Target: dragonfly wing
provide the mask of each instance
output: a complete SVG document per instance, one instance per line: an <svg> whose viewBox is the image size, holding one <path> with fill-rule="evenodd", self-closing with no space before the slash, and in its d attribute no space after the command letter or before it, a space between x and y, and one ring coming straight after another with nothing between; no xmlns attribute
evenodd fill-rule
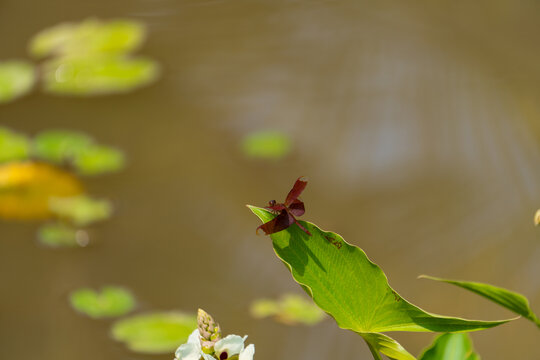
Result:
<svg viewBox="0 0 540 360"><path fill-rule="evenodd" d="M295 223L294 217L286 211L282 211L279 215L270 221L258 227L257 230L262 229L266 235L272 234L283 230Z"/></svg>
<svg viewBox="0 0 540 360"><path fill-rule="evenodd" d="M288 207L290 205L296 200L305 188L307 185L307 181L301 179L303 178L301 177L296 180L296 181L293 187L288 194L284 204Z"/></svg>
<svg viewBox="0 0 540 360"><path fill-rule="evenodd" d="M305 209L304 204L303 202L297 199L296 198L289 206L289 210L292 215L296 216L300 216L304 214L305 213Z"/></svg>

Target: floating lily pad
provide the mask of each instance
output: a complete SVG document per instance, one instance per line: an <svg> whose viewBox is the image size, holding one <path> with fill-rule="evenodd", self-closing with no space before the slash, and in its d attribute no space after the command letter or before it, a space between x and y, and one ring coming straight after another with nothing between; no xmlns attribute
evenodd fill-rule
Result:
<svg viewBox="0 0 540 360"><path fill-rule="evenodd" d="M30 53L36 57L42 57L50 55L85 56L96 54L114 54L125 53L133 50L140 46L144 40L146 31L144 25L135 21L122 19L107 21L102 21L95 19L88 19L78 23L64 23L44 30L38 33L32 40L30 44Z"/></svg>
<svg viewBox="0 0 540 360"><path fill-rule="evenodd" d="M5 62L0 62L0 103L8 102L22 96L31 90L35 82L35 71L32 64L22 61L9 61Z"/></svg>
<svg viewBox="0 0 540 360"><path fill-rule="evenodd" d="M68 219L78 226L83 226L102 220L108 219L112 213L112 205L108 200L102 199L94 199L85 195L70 197L63 197L59 198L53 197L49 199L49 206L52 213L62 218Z"/></svg>
<svg viewBox="0 0 540 360"><path fill-rule="evenodd" d="M94 145L86 148L77 155L74 160L74 165L80 174L87 175L97 175L99 174L117 171L123 168L125 161L123 153L119 150L110 147L98 145Z"/></svg>
<svg viewBox="0 0 540 360"><path fill-rule="evenodd" d="M43 65L43 86L45 91L57 94L83 96L99 95L126 92L147 85L152 82L158 77L159 71L158 65L154 61L140 57L134 58L119 56L92 56L80 58L61 58L48 61Z"/></svg>
<svg viewBox="0 0 540 360"><path fill-rule="evenodd" d="M99 292L86 288L80 289L70 294L70 302L73 308L79 312L83 313L93 318L114 317L124 315L133 310L135 306L135 302L134 298L130 292L122 288L118 287L109 286L103 288L101 292Z"/></svg>
<svg viewBox="0 0 540 360"><path fill-rule="evenodd" d="M287 155L291 149L291 140L286 134L275 131L262 131L247 135L242 142L242 149L245 155L252 158L271 159L280 159Z"/></svg>
<svg viewBox="0 0 540 360"><path fill-rule="evenodd" d="M52 223L41 226L38 231L38 238L41 244L51 247L84 247L88 245L89 240L87 232L83 230L77 229L69 225L61 223Z"/></svg>
<svg viewBox="0 0 540 360"><path fill-rule="evenodd" d="M52 213L49 207L49 200L53 197L58 198L75 196L80 194L84 190L78 179L70 173L54 166L47 164L31 162L12 162L0 166L0 217L11 219L41 219L51 217Z"/></svg>
<svg viewBox="0 0 540 360"><path fill-rule="evenodd" d="M79 132L62 130L52 130L39 133L34 139L34 143L33 150L35 155L40 158L55 163L60 163L72 160L85 149L89 147L93 143L93 139L87 135Z"/></svg>
<svg viewBox="0 0 540 360"><path fill-rule="evenodd" d="M286 294L278 300L264 299L257 300L252 303L250 310L252 315L257 318L262 318L272 316L278 321L289 325L293 325L301 323L308 325L314 325L325 319L326 317L325 313L311 301L302 296L293 294Z"/></svg>
<svg viewBox="0 0 540 360"><path fill-rule="evenodd" d="M112 328L112 336L118 341L125 342L127 347L133 351L144 353L169 353L173 351L180 345L186 342L188 337L197 326L196 316L179 312L166 312L162 313L153 313L134 316L123 320L117 321Z"/></svg>
<svg viewBox="0 0 540 360"><path fill-rule="evenodd" d="M23 160L28 158L30 150L30 143L29 139L25 136L12 131L6 128L0 127L0 163L17 160Z"/></svg>
<svg viewBox="0 0 540 360"><path fill-rule="evenodd" d="M443 334L436 337L432 345L423 351L422 355L417 360L480 360L479 354L475 353L472 344L472 342L468 334L460 334L458 333L454 334L446 333L448 334Z"/></svg>

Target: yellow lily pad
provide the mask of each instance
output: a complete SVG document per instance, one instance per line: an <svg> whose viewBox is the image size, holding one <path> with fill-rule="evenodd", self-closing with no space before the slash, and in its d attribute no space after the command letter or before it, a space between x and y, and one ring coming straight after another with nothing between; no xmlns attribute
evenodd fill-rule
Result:
<svg viewBox="0 0 540 360"><path fill-rule="evenodd" d="M83 187L79 180L71 173L60 168L47 164L36 162L14 162L0 165L0 217L7 219L23 219L25 220L49 218L53 215L49 207L50 198L69 197L78 195L83 192Z"/></svg>

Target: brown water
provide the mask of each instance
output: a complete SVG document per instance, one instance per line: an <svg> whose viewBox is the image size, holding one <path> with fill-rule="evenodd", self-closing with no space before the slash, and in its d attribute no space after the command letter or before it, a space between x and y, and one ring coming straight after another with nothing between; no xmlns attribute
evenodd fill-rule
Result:
<svg viewBox="0 0 540 360"><path fill-rule="evenodd" d="M251 319L246 311L251 300L299 290L275 255L267 238L253 234L258 221L243 205L247 203L262 205L271 198L283 196L299 174L311 179L303 198L307 206L306 218L360 246L384 269L396 291L431 312L485 319L508 318L512 314L474 295L444 285L416 279L419 274L483 281L514 289L528 296L534 308L540 312L540 230L532 226L532 216L540 204L540 3L536 1L461 1L201 0L35 1L0 0L0 59L26 57L25 44L36 31L63 21L95 17L133 17L149 24L150 38L142 52L161 61L165 76L155 85L127 95L88 99L63 98L36 94L0 108L0 124L31 133L57 127L80 130L125 150L129 157L129 168L118 174L90 180L90 193L115 200L116 216L92 230L93 245L87 249L51 250L35 245L33 224L0 223L0 358L53 360L140 359L171 359L171 355L149 356L133 353L108 338L109 321L94 321L76 314L67 304L66 295L76 287L118 284L130 288L140 301L139 311L175 309L193 311L200 306L216 316L226 332L244 334L257 346L256 359L370 359L369 351L359 336L340 329L330 320L312 328L292 327ZM475 346L484 359L539 359L538 330L529 321L521 320L495 329L473 334ZM245 159L237 148L242 135L257 129L285 130L295 141L294 153L284 161L265 163ZM414 355L430 342L432 335L393 333Z"/></svg>

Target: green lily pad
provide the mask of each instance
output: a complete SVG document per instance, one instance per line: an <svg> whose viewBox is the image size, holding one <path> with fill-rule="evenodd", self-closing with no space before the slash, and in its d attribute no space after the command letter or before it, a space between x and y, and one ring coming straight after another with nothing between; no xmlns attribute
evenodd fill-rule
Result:
<svg viewBox="0 0 540 360"><path fill-rule="evenodd" d="M91 56L87 57L63 58L49 60L43 66L43 87L46 92L63 95L86 96L100 95L127 92L149 84L156 80L159 74L159 68L156 62L142 57L131 58L122 56Z"/></svg>
<svg viewBox="0 0 540 360"><path fill-rule="evenodd" d="M532 321L540 328L540 320L532 310L526 297L518 293L499 287L483 283L475 282L451 280L423 275L419 277L422 278L443 282L457 286L475 293L496 303L507 309Z"/></svg>
<svg viewBox="0 0 540 360"><path fill-rule="evenodd" d="M34 144L33 149L35 156L48 161L56 163L60 163L72 160L85 149L89 147L93 143L93 139L87 135L79 132L62 130L50 130L39 133L34 139Z"/></svg>
<svg viewBox="0 0 540 360"><path fill-rule="evenodd" d="M284 294L279 300L263 299L256 300L251 305L250 311L253 316L257 318L262 318L272 316L278 321L290 325L300 324L310 325L314 325L325 319L326 317L325 313L311 301L302 296L294 294Z"/></svg>
<svg viewBox="0 0 540 360"><path fill-rule="evenodd" d="M476 353L474 351L470 337L466 334L448 334L442 334L436 337L432 345L425 349L418 360L480 360L480 356Z"/></svg>
<svg viewBox="0 0 540 360"><path fill-rule="evenodd" d="M286 134L276 131L260 131L247 135L243 140L241 145L243 153L247 156L252 158L269 159L279 159L288 155L291 149L291 140Z"/></svg>
<svg viewBox="0 0 540 360"><path fill-rule="evenodd" d="M101 292L97 292L91 289L86 288L80 289L70 294L70 302L73 308L77 311L85 314L93 318L115 317L124 315L133 310L135 306L135 302L134 298L130 292L120 287L109 286L103 288Z"/></svg>
<svg viewBox="0 0 540 360"><path fill-rule="evenodd" d="M318 306L333 317L341 328L348 329L356 332L364 338L376 359L380 359L380 353L398 360L409 360L414 358L392 339L380 333L390 331L465 332L485 329L500 325L509 321L479 321L438 315L427 312L403 299L396 291L391 288L383 271L369 259L361 249L348 243L338 234L322 230L312 223L300 221L301 225L305 227L312 235L307 234L294 224L286 229L270 235L273 243L274 251L291 272L293 277L299 284L313 299ZM265 223L272 220L276 215L262 208L250 206L251 211Z"/></svg>
<svg viewBox="0 0 540 360"><path fill-rule="evenodd" d="M108 200L102 199L94 199L85 195L69 197L54 197L49 200L49 207L52 213L61 218L68 219L78 226L84 226L102 220L108 219L112 213L112 205Z"/></svg>
<svg viewBox="0 0 540 360"><path fill-rule="evenodd" d="M79 230L69 225L61 223L52 223L41 226L38 231L38 240L44 245L51 247L84 247L88 245L88 234L83 230Z"/></svg>
<svg viewBox="0 0 540 360"><path fill-rule="evenodd" d="M110 147L98 145L94 145L86 148L75 156L73 164L79 173L83 175L96 175L120 170L124 167L125 159L124 154L119 150Z"/></svg>
<svg viewBox="0 0 540 360"><path fill-rule="evenodd" d="M8 61L4 62L0 62L0 103L3 103L11 101L24 95L30 91L35 83L36 77L34 66L28 62L20 61Z"/></svg>
<svg viewBox="0 0 540 360"><path fill-rule="evenodd" d="M178 312L162 312L160 313L154 313L138 315L115 322L112 328L112 335L114 339L125 343L130 350L143 353L169 353L174 351L177 347L186 342L188 337L197 327L197 321L195 315Z"/></svg>
<svg viewBox="0 0 540 360"><path fill-rule="evenodd" d="M39 58L50 55L63 56L87 56L97 54L117 54L126 53L134 50L141 45L145 38L146 30L143 24L139 22L130 20L122 19L107 21L101 21L97 19L88 19L78 23L63 23L39 32L30 42L30 51L32 55Z"/></svg>
<svg viewBox="0 0 540 360"><path fill-rule="evenodd" d="M0 127L0 163L19 160L24 160L28 158L30 151L30 142L26 136L12 131L4 127Z"/></svg>

